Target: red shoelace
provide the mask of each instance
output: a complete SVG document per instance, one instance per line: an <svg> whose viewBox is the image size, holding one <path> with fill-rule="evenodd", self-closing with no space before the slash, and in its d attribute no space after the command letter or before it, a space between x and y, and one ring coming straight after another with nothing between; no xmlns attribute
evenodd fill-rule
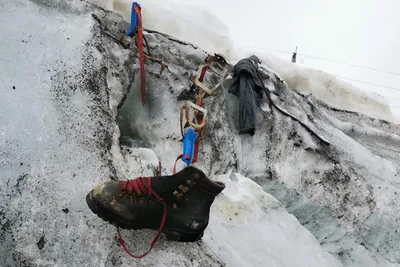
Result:
<svg viewBox="0 0 400 267"><path fill-rule="evenodd" d="M150 197L154 196L157 200L163 204L164 208L163 216L160 225L159 229L148 250L144 253L140 255L136 256L131 253L127 248L125 242L122 237L119 226L117 227L117 231L120 243L127 254L134 258L138 258L137 259L145 257L155 246L161 234L165 224L167 216L167 207L165 202L163 198L158 195L156 191L152 188L151 184L152 180L152 177L139 177L132 180L125 181L121 181L121 190L129 193L132 192L136 193L139 196L146 196Z"/></svg>

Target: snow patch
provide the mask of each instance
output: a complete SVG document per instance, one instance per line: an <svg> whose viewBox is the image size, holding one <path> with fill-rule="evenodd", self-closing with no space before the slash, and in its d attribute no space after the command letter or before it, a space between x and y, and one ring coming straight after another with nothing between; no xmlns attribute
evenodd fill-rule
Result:
<svg viewBox="0 0 400 267"><path fill-rule="evenodd" d="M227 266L265 266L266 261L268 266L305 266L309 267L332 266L343 266L335 258L324 250L310 233L302 227L295 217L287 212L275 198L264 192L259 185L237 173L233 174L228 174L215 177L215 180L225 183L226 187L214 203L211 209L211 215L209 227L204 237L206 243Z"/></svg>

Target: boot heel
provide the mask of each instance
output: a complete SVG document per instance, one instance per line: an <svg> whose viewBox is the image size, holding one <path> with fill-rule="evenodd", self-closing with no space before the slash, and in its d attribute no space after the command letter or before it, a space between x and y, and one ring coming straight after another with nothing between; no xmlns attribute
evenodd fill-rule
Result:
<svg viewBox="0 0 400 267"><path fill-rule="evenodd" d="M182 242L194 242L199 240L203 237L204 233L205 232L197 233L187 233L175 231L167 231L169 232L165 232L167 239L171 241Z"/></svg>

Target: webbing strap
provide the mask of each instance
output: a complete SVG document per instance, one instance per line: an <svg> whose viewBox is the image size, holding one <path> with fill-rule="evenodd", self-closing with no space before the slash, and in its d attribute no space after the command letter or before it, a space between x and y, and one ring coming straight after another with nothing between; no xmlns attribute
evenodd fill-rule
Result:
<svg viewBox="0 0 400 267"><path fill-rule="evenodd" d="M177 163L179 160L180 159L184 158L183 157L183 154L182 154L178 156L175 162L173 170L173 174L176 174L176 169Z"/></svg>
<svg viewBox="0 0 400 267"><path fill-rule="evenodd" d="M143 30L141 12L141 7L136 5L134 8L136 14L138 19L137 36L136 35L137 40L137 44L139 52L139 58L141 77L141 89L142 105L146 104L145 80L145 75L144 62L145 58L144 57L143 36Z"/></svg>

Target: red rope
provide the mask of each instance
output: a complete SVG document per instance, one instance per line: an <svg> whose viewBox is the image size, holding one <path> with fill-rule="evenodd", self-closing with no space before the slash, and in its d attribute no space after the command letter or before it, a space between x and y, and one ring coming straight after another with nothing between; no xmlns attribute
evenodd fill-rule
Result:
<svg viewBox="0 0 400 267"><path fill-rule="evenodd" d="M173 170L173 174L176 174L176 169L177 163L179 160L179 159L183 158L183 154L182 154L178 156L175 162Z"/></svg>
<svg viewBox="0 0 400 267"><path fill-rule="evenodd" d="M202 69L201 74L199 78L199 81L202 82L204 78L206 72L209 66L210 65L205 65Z"/></svg>
<svg viewBox="0 0 400 267"><path fill-rule="evenodd" d="M153 195L157 198L157 200L163 204L164 210L162 218L159 229L149 248L146 252L142 254L137 256L132 254L128 249L124 240L121 234L119 226L117 230L119 240L125 252L130 256L137 259L145 257L155 246L157 243L164 227L167 217L167 207L164 199L159 196L156 191L152 189L151 184L151 177L147 178L148 183L146 187L143 183L143 177L138 178L130 181L125 181L121 183L121 187L129 191L135 190L137 194L143 193L140 188L147 188L149 197Z"/></svg>
<svg viewBox="0 0 400 267"><path fill-rule="evenodd" d="M146 104L145 80L144 59L143 37L142 17L141 16L141 8L135 5L134 9L138 17L138 27L137 40L137 44L139 52L139 57L141 76L141 87L142 105Z"/></svg>

